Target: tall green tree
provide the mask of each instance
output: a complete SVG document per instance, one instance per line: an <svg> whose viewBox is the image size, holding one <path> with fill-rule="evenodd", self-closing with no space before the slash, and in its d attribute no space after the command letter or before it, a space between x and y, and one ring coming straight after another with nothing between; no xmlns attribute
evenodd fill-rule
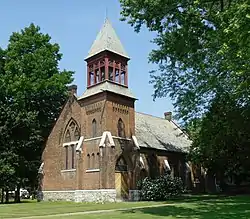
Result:
<svg viewBox="0 0 250 219"><path fill-rule="evenodd" d="M0 150L12 152L12 155L6 155L6 159L12 156L16 157L14 166L16 183L19 188L28 182L30 186L34 187L36 183L38 169L41 162L41 156L45 142L57 117L58 117L64 103L68 97L67 85L72 82L73 71L60 70L58 65L63 55L59 51L59 45L51 43L51 37L47 34L41 33L39 27L32 24L19 32L13 33L10 37L8 46L4 53L4 65L3 70L4 74L1 75L1 81L5 91L2 96L5 101L5 114L0 118L0 122L5 129L8 134L4 144L0 146Z"/></svg>
<svg viewBox="0 0 250 219"><path fill-rule="evenodd" d="M248 176L250 151L248 149L250 138L248 131L250 113L250 39L249 35L250 25L250 4L248 0L171 0L120 0L122 20L126 20L138 33L144 24L149 30L158 33L153 42L158 47L149 54L149 60L159 66L158 70L151 71L152 82L154 86L154 98L163 97L169 95L172 99L177 113L177 117L183 120L193 142L191 153L192 159L217 175L222 177L226 175L233 176L238 183Z"/></svg>
<svg viewBox="0 0 250 219"><path fill-rule="evenodd" d="M0 46L0 73L2 76L4 69L4 62L5 60L4 51Z"/></svg>
<svg viewBox="0 0 250 219"><path fill-rule="evenodd" d="M213 102L209 110L197 124L196 122L195 131L193 137L193 143L190 154L193 161L198 164L202 164L206 169L211 171L221 178L222 177L224 178L228 176L233 178L238 185L243 181L249 181L250 173L249 167L250 163L249 158L250 154L250 150L249 146L250 142L250 134L248 130L250 126L250 107L240 105L234 100L229 97L221 97L216 98ZM190 128L188 129L192 131L194 129Z"/></svg>
<svg viewBox="0 0 250 219"><path fill-rule="evenodd" d="M159 65L159 71L152 71L152 82L155 90L154 97L162 97L168 95L173 99L179 118L185 121L201 116L204 112L208 110L215 96L219 93L229 93L243 104L249 104L250 66L249 62L250 54L250 40L249 36L250 24L250 10L249 1L245 0L213 0L209 1L201 0L190 0L186 1L178 0L120 0L122 11L122 19L127 21L139 32L142 25L146 25L149 30L157 33L157 37L152 41L157 45L157 49L153 50L149 57L150 61Z"/></svg>
<svg viewBox="0 0 250 219"><path fill-rule="evenodd" d="M12 112L9 112L9 105L6 96L6 89L5 84L3 80L3 78L5 75L4 67L5 61L5 52L4 50L0 48L0 113L0 147L0 183L1 195L3 195L5 190L7 189L13 184L15 175L15 170L16 158L14 154L6 148L6 145L10 144L10 138L8 126L10 120L7 121L8 116L10 116ZM5 197L1 197L1 202L3 202L4 198Z"/></svg>

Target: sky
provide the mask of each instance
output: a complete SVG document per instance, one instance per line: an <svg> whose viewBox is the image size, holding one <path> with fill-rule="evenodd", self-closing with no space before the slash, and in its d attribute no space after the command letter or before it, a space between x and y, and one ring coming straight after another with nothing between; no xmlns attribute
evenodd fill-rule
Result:
<svg viewBox="0 0 250 219"><path fill-rule="evenodd" d="M154 101L152 97L153 91L153 85L149 83L150 78L149 71L158 67L152 64L148 63L148 56L151 50L157 47L151 41L156 33L149 32L145 27L140 33L134 32L133 28L128 24L119 20L121 17L120 12L121 10L119 0L45 0L41 1L27 0L0 0L0 47L6 48L8 43L9 38L12 32L17 32L33 23L41 28L41 33L47 33L52 37L51 42L60 44L60 51L63 55L59 68L74 71L74 83L78 88L77 94L80 96L86 89L86 64L84 60L91 46L103 24L106 16L106 10L108 17L112 24L124 47L131 59L128 66L128 70L129 88L138 99L135 106L137 112L141 112L160 117L163 117L165 111L173 111L173 106L170 98L161 98Z"/></svg>

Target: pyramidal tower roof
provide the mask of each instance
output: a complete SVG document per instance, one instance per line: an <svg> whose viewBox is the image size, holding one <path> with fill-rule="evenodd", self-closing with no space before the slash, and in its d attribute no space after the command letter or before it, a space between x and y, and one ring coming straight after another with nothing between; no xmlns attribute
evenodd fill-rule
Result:
<svg viewBox="0 0 250 219"><path fill-rule="evenodd" d="M95 55L103 51L107 50L125 57L129 58L120 40L117 35L108 18L106 18L104 23L93 44L92 45L87 57L86 58L86 59Z"/></svg>

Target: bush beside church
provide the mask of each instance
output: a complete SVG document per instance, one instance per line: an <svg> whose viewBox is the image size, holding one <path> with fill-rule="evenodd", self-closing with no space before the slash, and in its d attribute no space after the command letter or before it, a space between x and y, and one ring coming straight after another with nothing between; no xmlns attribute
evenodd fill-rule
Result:
<svg viewBox="0 0 250 219"><path fill-rule="evenodd" d="M181 178L177 177L173 177L168 174L164 174L166 175L159 176L153 179L148 177L147 177L142 180L138 182L138 187L140 190L140 199L144 201L163 201L178 197L180 197L184 192L184 186L182 181Z"/></svg>

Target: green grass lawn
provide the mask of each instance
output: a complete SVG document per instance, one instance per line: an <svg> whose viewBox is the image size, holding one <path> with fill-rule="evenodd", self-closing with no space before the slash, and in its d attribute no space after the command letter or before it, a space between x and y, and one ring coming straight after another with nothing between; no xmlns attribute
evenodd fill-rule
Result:
<svg viewBox="0 0 250 219"><path fill-rule="evenodd" d="M161 204L154 202L150 203L146 202L131 202L109 203L102 204L90 203L85 203L63 202L44 202L28 201L23 203L17 204L4 204L0 205L0 218L13 218L31 216L50 215L54 214L58 214L78 212L89 211L104 210L113 209L126 208L142 206L147 206L151 204Z"/></svg>
<svg viewBox="0 0 250 219"><path fill-rule="evenodd" d="M169 205L165 206L139 209L95 214L97 213L91 214L67 215L58 217L52 216L43 217L49 219L55 218L70 219L76 219L80 218L89 219L109 218L114 219L123 219L127 218L136 219L157 219L161 218L168 219L175 219L179 218L184 219L231 219L250 218L250 196L241 196L222 198L208 196L208 197L203 196L201 197L194 197L183 200L173 201L169 202ZM129 208L134 207L143 206L164 204L163 202L159 203L157 202L115 203L100 204L82 203L52 202L45 202L37 203L34 202L30 203L13 204L5 205L0 205L0 218L15 218L28 216L47 215L52 215L57 214L79 212L100 210L109 209Z"/></svg>

